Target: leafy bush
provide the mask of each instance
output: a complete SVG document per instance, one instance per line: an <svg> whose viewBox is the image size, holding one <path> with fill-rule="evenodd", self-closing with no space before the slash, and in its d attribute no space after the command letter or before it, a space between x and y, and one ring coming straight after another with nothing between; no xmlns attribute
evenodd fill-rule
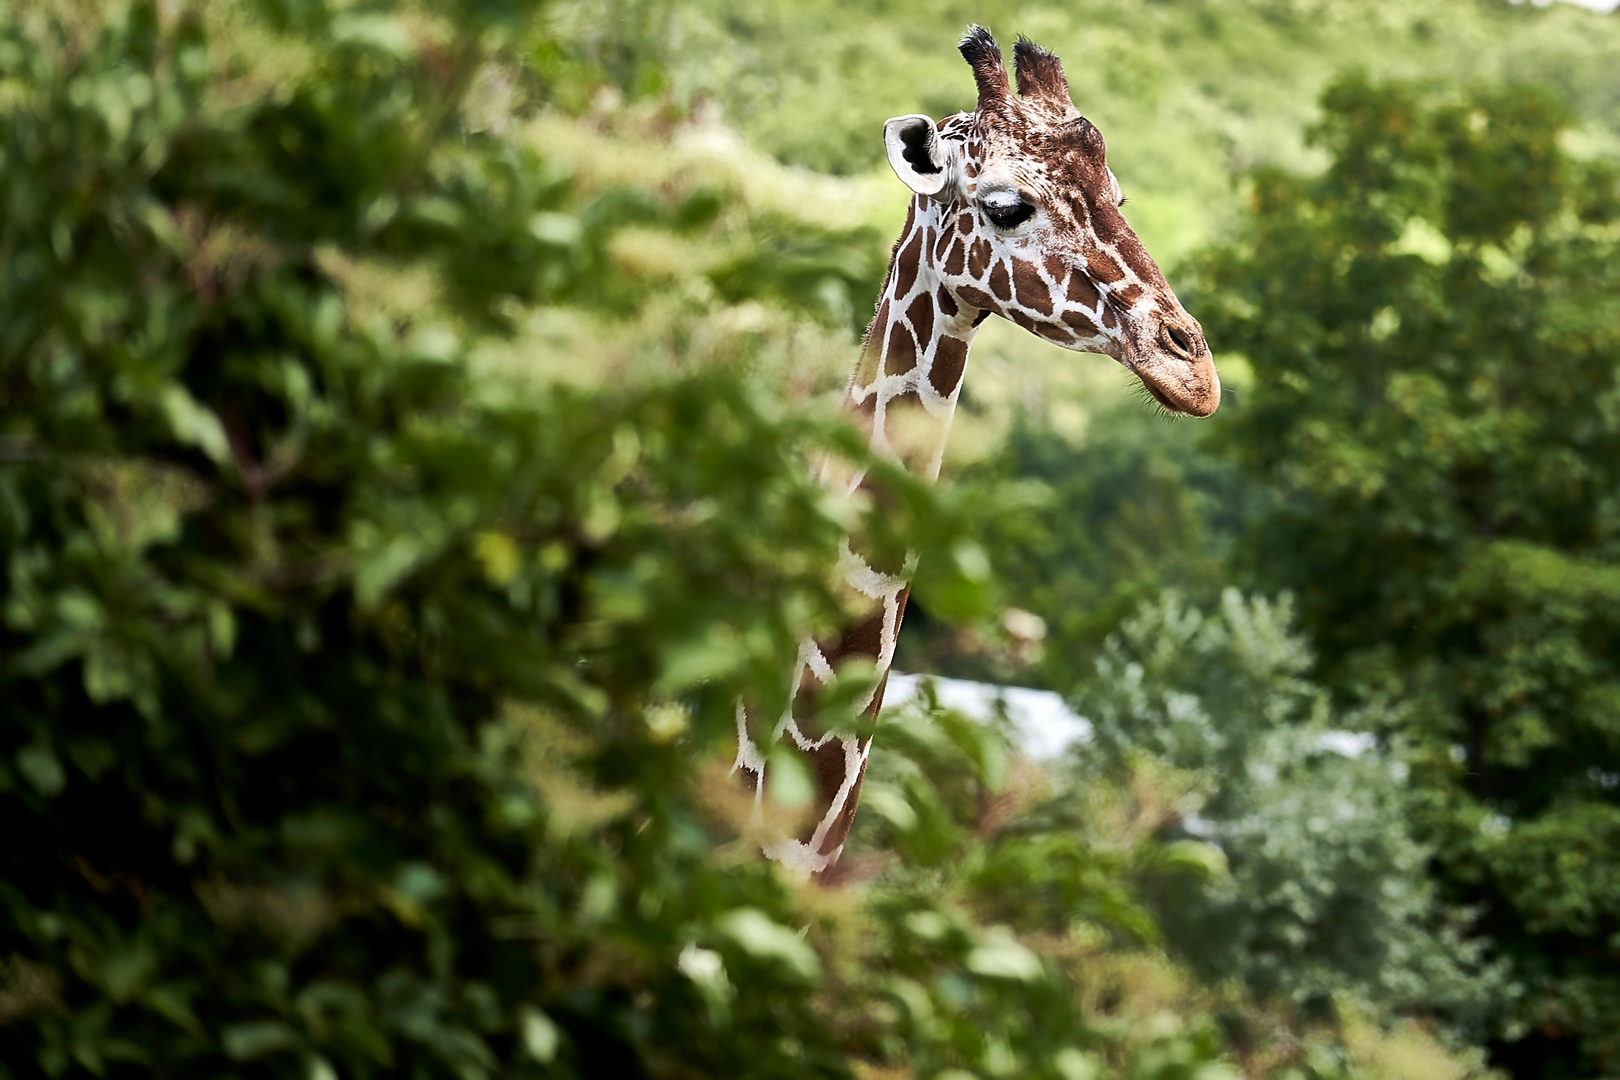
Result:
<svg viewBox="0 0 1620 1080"><path fill-rule="evenodd" d="M1115 769L1129 770L1144 760L1194 774L1185 782L1198 801L1165 823L1171 832L1191 833L1218 842L1229 861L1231 874L1200 890L1172 878L1152 888L1153 905L1171 945L1209 980L1240 978L1259 998L1286 1000L1309 1014L1327 1013L1336 995L1371 1003L1385 1015L1418 1013L1442 1020L1457 1030L1475 1034L1499 984L1462 937L1462 913L1441 907L1425 871L1432 851L1415 840L1407 823L1412 803L1405 765L1356 731L1364 717L1335 715L1325 692L1306 678L1312 659L1307 644L1292 627L1291 604L1245 598L1230 588L1212 615L1184 605L1173 592L1143 603L1102 646L1094 674L1075 691L1075 703L1095 725L1097 748Z"/></svg>

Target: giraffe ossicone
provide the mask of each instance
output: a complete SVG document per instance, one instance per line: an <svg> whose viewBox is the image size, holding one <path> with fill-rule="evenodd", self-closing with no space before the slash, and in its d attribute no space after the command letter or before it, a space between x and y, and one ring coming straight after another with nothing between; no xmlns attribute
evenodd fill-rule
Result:
<svg viewBox="0 0 1620 1080"><path fill-rule="evenodd" d="M996 314L1065 349L1109 355L1137 376L1150 395L1171 412L1205 417L1219 406L1221 384L1198 321L1186 312L1121 212L1122 196L1100 131L1074 107L1059 58L1021 37L1014 48L1016 93L995 40L982 26L972 26L959 44L977 83L977 108L938 122L918 113L887 120L883 136L889 164L914 195L845 400L875 452L932 481L938 476L973 337L985 318ZM816 787L814 823L802 837L783 837L766 844L766 854L803 873L823 873L837 861L853 820L871 741L847 733L810 731L816 690L834 683L840 662L861 656L875 663L878 678L861 711L870 719L879 710L905 607L912 560L895 572L877 569L847 543L840 563L841 579L865 611L833 639L804 642L792 678L792 704L772 732L807 758ZM755 784L756 806L766 787L766 762L740 705L736 764ZM859 471L825 479L850 494L866 481Z"/></svg>

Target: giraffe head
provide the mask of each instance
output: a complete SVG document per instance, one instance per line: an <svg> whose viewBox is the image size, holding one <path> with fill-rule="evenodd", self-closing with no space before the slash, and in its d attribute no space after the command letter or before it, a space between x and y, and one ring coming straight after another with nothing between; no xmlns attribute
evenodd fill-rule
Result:
<svg viewBox="0 0 1620 1080"><path fill-rule="evenodd" d="M885 124L885 144L893 170L915 192L928 224L920 256L938 275L941 308L998 314L1068 349L1108 354L1136 375L1156 401L1175 412L1207 417L1221 399L1218 375L1199 323L1186 312L1120 211L1123 195L1107 163L1103 135L1074 108L1059 58L1021 38L1014 50L1017 93L1013 93L999 48L987 30L974 25L959 46L974 72L978 90L977 108L936 123L922 114L898 117Z"/></svg>

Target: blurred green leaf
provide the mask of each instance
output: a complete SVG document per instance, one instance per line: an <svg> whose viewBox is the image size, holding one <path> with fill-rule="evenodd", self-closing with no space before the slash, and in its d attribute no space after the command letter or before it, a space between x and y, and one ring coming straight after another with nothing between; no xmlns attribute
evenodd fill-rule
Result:
<svg viewBox="0 0 1620 1080"><path fill-rule="evenodd" d="M742 908L726 914L716 923L719 929L751 955L761 959L778 962L800 979L812 982L820 977L821 965L812 947L796 933L770 919L765 913L753 908Z"/></svg>
<svg viewBox="0 0 1620 1080"><path fill-rule="evenodd" d="M965 961L967 968L977 974L990 978L1032 981L1041 977L1042 969L1039 958L1025 946L1010 937L1006 937L1001 940L994 940L976 947L969 952Z"/></svg>

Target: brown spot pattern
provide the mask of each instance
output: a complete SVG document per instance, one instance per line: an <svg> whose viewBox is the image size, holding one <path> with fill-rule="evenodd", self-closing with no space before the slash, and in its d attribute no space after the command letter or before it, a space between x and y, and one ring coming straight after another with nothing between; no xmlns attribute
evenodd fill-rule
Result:
<svg viewBox="0 0 1620 1080"><path fill-rule="evenodd" d="M882 641L883 611L880 607L869 615L845 629L835 642L818 642L824 655L834 665L839 659L857 655L875 658L880 655Z"/></svg>
<svg viewBox="0 0 1620 1080"><path fill-rule="evenodd" d="M935 313L932 295L925 292L918 295L908 307L906 315L921 349L932 338Z"/></svg>
<svg viewBox="0 0 1620 1080"><path fill-rule="evenodd" d="M852 381L853 386L863 390L870 386L876 379L882 359L883 335L888 324L889 303L886 298L879 307L876 315L869 329Z"/></svg>
<svg viewBox="0 0 1620 1080"><path fill-rule="evenodd" d="M916 366L917 359L916 346L911 334L903 322L896 321L891 328L888 340L888 348L884 365L884 375L900 375L910 371Z"/></svg>
<svg viewBox="0 0 1620 1080"><path fill-rule="evenodd" d="M957 295L964 303L984 311L999 309L999 305L989 294L980 289L973 286L964 285L957 288Z"/></svg>
<svg viewBox="0 0 1620 1080"><path fill-rule="evenodd" d="M894 295L898 298L903 297L909 293L916 278L920 259L921 233L914 233L897 259L896 282Z"/></svg>
<svg viewBox="0 0 1620 1080"><path fill-rule="evenodd" d="M842 789L845 771L844 747L839 740L833 740L812 753L817 778L818 804L830 807ZM864 760L840 812L826 833L818 855L829 855L845 843L859 805L859 801L866 765ZM829 873L835 873L839 868L839 863L829 868Z"/></svg>
<svg viewBox="0 0 1620 1080"><path fill-rule="evenodd" d="M966 258L966 245L959 236L952 245L948 259L945 265L945 272L953 276L962 274Z"/></svg>
<svg viewBox="0 0 1620 1080"><path fill-rule="evenodd" d="M1007 301L1011 299L1011 284L1005 260L998 260L992 269L989 283L992 291L1001 301Z"/></svg>
<svg viewBox="0 0 1620 1080"><path fill-rule="evenodd" d="M1035 318L1019 308L1015 307L1009 309L1007 313L1010 320L1019 326L1033 333L1038 333L1040 324Z"/></svg>
<svg viewBox="0 0 1620 1080"><path fill-rule="evenodd" d="M1092 280L1108 284L1112 284L1125 278L1124 272L1113 259L1100 253L1092 253L1087 259L1087 270Z"/></svg>
<svg viewBox="0 0 1620 1080"><path fill-rule="evenodd" d="M878 341L881 342L881 336L888 323L890 304L889 300L886 296L879 305L875 317L868 332L869 336L875 332L878 336Z"/></svg>
<svg viewBox="0 0 1620 1080"><path fill-rule="evenodd" d="M1112 292L1111 297L1116 303L1125 308L1131 308L1146 291L1139 284L1131 284Z"/></svg>
<svg viewBox="0 0 1620 1080"><path fill-rule="evenodd" d="M1072 303L1079 304L1095 310L1100 298L1099 294L1092 282L1081 272L1077 270L1072 273L1067 283L1067 299Z"/></svg>
<svg viewBox="0 0 1620 1080"><path fill-rule="evenodd" d="M940 313L947 318L955 316L959 309L955 300L942 283L937 290L937 300Z"/></svg>
<svg viewBox="0 0 1620 1080"><path fill-rule="evenodd" d="M929 379L933 389L943 397L949 397L961 382L968 351L967 342L945 334L938 339L935 357L929 372Z"/></svg>
<svg viewBox="0 0 1620 1080"><path fill-rule="evenodd" d="M1083 312L1075 310L1065 310L1061 317L1064 323L1071 327L1082 337L1093 337L1098 336L1098 330L1092 319Z"/></svg>
<svg viewBox="0 0 1620 1080"><path fill-rule="evenodd" d="M935 260L943 260L951 242L954 237L953 233L947 230L942 229L933 249Z"/></svg>
<svg viewBox="0 0 1620 1080"><path fill-rule="evenodd" d="M992 255L992 249L989 243L983 237L974 239L968 258L968 272L975 280L982 279L989 266Z"/></svg>
<svg viewBox="0 0 1620 1080"><path fill-rule="evenodd" d="M1051 315L1053 308L1050 292L1033 263L1019 261L1016 265L1013 277L1018 302L1025 307L1045 315Z"/></svg>

